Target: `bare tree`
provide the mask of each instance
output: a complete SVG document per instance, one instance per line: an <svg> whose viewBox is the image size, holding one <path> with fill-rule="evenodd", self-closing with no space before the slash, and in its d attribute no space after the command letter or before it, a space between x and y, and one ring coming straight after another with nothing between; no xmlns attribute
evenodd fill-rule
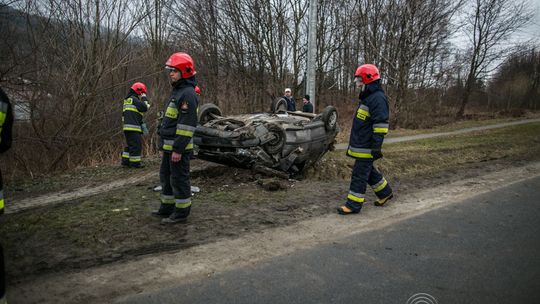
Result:
<svg viewBox="0 0 540 304"><path fill-rule="evenodd" d="M73 1L30 1L18 2L19 12L27 21L20 25L21 42L12 47L24 48L24 52L14 52L14 59L22 65L16 69L12 69L4 80L16 95L27 103L30 119L25 126L27 131L19 134L21 143L17 160L27 168L46 172L79 164L91 159L91 155L99 149L107 147L109 154L117 147L112 138L121 133L120 122L121 100L131 80L129 70L138 66L140 55L131 36L139 23L144 19L145 13L134 8L130 0L101 0L89 2ZM42 157L36 158L36 153Z"/></svg>
<svg viewBox="0 0 540 304"><path fill-rule="evenodd" d="M426 1L416 0L412 1L398 0L381 0L371 1L365 0L360 2L358 10L358 20L362 45L362 54L366 63L374 63L380 67L388 84L392 114L392 124L394 128L398 126L403 104L411 90L425 84L427 79L437 72L437 60L447 49L447 44L451 31L451 21L457 11L462 5L463 1L438 0Z"/></svg>
<svg viewBox="0 0 540 304"><path fill-rule="evenodd" d="M537 110L540 106L540 53L538 50L539 45L533 46L522 45L518 50L509 55L496 72L491 80L489 84L489 92L493 95L491 99L491 107L495 109L511 110L516 109L526 109Z"/></svg>
<svg viewBox="0 0 540 304"><path fill-rule="evenodd" d="M476 83L496 68L496 64L501 62L509 53L511 49L509 46L511 35L531 21L532 14L527 1L487 0L474 0L471 8L466 15L464 29L469 41L469 47L467 59L468 68L466 74L465 86L461 98L461 103L456 115L458 117L463 117L466 106Z"/></svg>

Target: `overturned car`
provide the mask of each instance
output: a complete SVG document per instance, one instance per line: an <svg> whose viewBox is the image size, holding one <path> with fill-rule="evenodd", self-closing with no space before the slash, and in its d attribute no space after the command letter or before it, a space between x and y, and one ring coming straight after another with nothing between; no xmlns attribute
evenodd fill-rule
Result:
<svg viewBox="0 0 540 304"><path fill-rule="evenodd" d="M287 112L285 101L281 99L273 102L271 113L248 114L231 116L223 116L219 107L213 104L203 104L199 110L199 123L194 134L194 143L199 148L196 148L198 158L227 165L249 168L259 168L263 167L281 171L291 174L299 173L312 165L329 150L334 148L335 138L339 131L337 121L338 117L336 109L331 106L326 107L322 113L316 114L297 112Z"/></svg>

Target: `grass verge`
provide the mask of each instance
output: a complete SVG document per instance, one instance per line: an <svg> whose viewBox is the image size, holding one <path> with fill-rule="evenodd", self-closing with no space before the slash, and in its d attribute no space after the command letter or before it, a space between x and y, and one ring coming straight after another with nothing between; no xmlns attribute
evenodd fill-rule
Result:
<svg viewBox="0 0 540 304"><path fill-rule="evenodd" d="M530 160L540 158L540 122L498 129L474 132L461 135L433 138L401 143L389 144L383 146L384 158L377 162L378 166L388 177L404 179L419 177L426 178L448 170L452 170L471 163L481 163L500 159L515 160ZM354 161L345 155L345 151L333 151L325 155L316 168L310 169L308 173L308 178L321 180L326 179L348 179Z"/></svg>

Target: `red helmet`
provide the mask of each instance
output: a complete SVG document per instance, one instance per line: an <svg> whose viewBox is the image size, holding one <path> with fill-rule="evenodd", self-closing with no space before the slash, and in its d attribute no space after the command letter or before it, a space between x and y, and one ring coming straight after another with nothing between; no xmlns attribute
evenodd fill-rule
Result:
<svg viewBox="0 0 540 304"><path fill-rule="evenodd" d="M182 78L189 78L195 75L196 73L193 60L188 54L182 52L178 52L171 55L167 61L166 66L170 68L174 68L180 71Z"/></svg>
<svg viewBox="0 0 540 304"><path fill-rule="evenodd" d="M200 95L201 94L201 90L199 86L195 86L194 91L195 89L196 94Z"/></svg>
<svg viewBox="0 0 540 304"><path fill-rule="evenodd" d="M140 95L144 93L146 94L147 90L146 85L140 82L135 82L131 87L132 90L136 92L136 93Z"/></svg>
<svg viewBox="0 0 540 304"><path fill-rule="evenodd" d="M365 84L368 84L376 80L380 79L379 71L377 67L375 65L371 64L365 64L358 67L355 73L355 77L359 77L363 80L361 81Z"/></svg>

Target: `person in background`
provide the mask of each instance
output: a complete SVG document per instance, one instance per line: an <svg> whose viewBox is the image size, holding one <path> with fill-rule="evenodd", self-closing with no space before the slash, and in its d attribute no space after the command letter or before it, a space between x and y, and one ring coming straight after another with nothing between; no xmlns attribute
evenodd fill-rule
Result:
<svg viewBox="0 0 540 304"><path fill-rule="evenodd" d="M296 107L294 98L292 96L292 92L290 88L286 88L284 92L284 96L283 97L287 102L287 111L296 111Z"/></svg>
<svg viewBox="0 0 540 304"><path fill-rule="evenodd" d="M303 106L302 111L308 113L314 113L313 105L310 100L310 96L309 95L305 95L303 99Z"/></svg>
<svg viewBox="0 0 540 304"><path fill-rule="evenodd" d="M374 166L374 161L383 157L381 150L384 137L388 132L389 110L387 98L382 87L378 68L371 64L365 64L358 67L355 73L355 81L358 88L362 89L359 95L359 101L352 124L347 155L355 159L347 201L337 208L338 213L344 215L359 213L364 203L367 183L369 184L379 199L373 205L382 206L393 197L393 192L387 181Z"/></svg>
<svg viewBox="0 0 540 304"><path fill-rule="evenodd" d="M136 82L131 86L127 95L123 102L123 114L122 118L123 124L123 130L127 144L122 154L122 166L134 168L139 168L143 167L142 162L142 134L148 134L148 130L145 123L143 121L143 115L151 107L146 96L147 90L146 85L140 82Z"/></svg>
<svg viewBox="0 0 540 304"><path fill-rule="evenodd" d="M3 153L10 149L12 142L12 128L14 120L12 106L7 96L0 87L0 153ZM2 246L0 243L0 304L7 303L5 285L5 265ZM0 217L4 212L4 196L2 175L0 170Z"/></svg>

